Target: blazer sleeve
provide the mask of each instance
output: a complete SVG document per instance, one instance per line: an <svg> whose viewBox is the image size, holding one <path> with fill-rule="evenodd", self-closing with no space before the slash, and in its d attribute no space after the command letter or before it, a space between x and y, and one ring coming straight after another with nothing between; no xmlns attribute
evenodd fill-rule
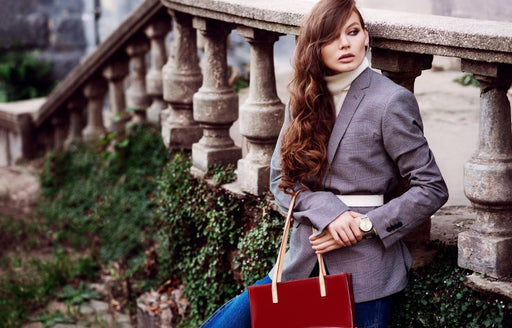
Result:
<svg viewBox="0 0 512 328"><path fill-rule="evenodd" d="M321 233L327 226L331 222L341 214L349 209L334 193L327 191L315 191L303 190L297 197L294 208L293 217L297 222L314 226L318 230L317 235ZM285 119L271 160L270 175L270 189L274 196L277 204L284 214L288 211L291 199L291 195L285 193L277 188L281 182L282 171L280 161L280 148L282 136L289 124L291 120L289 112L289 106L287 105L285 111ZM298 183L295 188L296 191L302 188Z"/></svg>
<svg viewBox="0 0 512 328"><path fill-rule="evenodd" d="M405 177L409 182L410 188L403 194L380 207L366 213L374 225L385 247L388 247L402 238L434 214L448 199L448 190L423 133L423 126L417 102L413 94L404 88L399 88L389 99L386 105L382 121L382 128L383 144L386 151L395 164L401 177Z"/></svg>

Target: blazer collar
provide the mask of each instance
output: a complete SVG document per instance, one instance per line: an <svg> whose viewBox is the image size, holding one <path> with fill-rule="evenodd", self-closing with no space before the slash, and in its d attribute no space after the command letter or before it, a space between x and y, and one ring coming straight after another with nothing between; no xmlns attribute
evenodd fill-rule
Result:
<svg viewBox="0 0 512 328"><path fill-rule="evenodd" d="M353 81L344 101L335 123L329 140L327 152L328 160L329 164L331 164L337 151L338 146L346 131L348 126L350 123L354 114L365 95L365 90L369 87L371 79L371 69L367 68Z"/></svg>

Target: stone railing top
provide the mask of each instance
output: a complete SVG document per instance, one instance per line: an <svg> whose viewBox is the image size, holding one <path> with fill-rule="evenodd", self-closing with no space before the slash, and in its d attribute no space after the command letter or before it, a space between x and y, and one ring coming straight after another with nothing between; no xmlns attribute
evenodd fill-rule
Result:
<svg viewBox="0 0 512 328"><path fill-rule="evenodd" d="M20 116L24 115L28 115L35 116L41 106L46 100L46 98L36 98L34 99L24 100L20 101L16 101L5 103L0 103L0 128L6 128L4 129L19 131L19 122Z"/></svg>
<svg viewBox="0 0 512 328"><path fill-rule="evenodd" d="M71 97L80 90L84 83L94 75L101 74L100 69L110 60L114 59L113 56L125 46L127 41L137 33L141 32L141 30L158 11L164 8L159 0L144 0L131 15L126 18L120 26L87 57L64 79L50 95L34 118L34 124L37 126L41 125L52 112L64 104Z"/></svg>
<svg viewBox="0 0 512 328"><path fill-rule="evenodd" d="M210 18L233 23L286 34L298 34L298 26L305 15L311 8L314 2L310 0L285 0L281 1L269 0L259 0L255 1L247 0L161 0L164 5L175 10L203 17Z"/></svg>
<svg viewBox="0 0 512 328"><path fill-rule="evenodd" d="M425 15L393 11L369 9L362 9L363 14L368 23L373 42L373 46L419 53L456 57L487 62L505 63L512 64L512 22L469 19L434 15Z"/></svg>
<svg viewBox="0 0 512 328"><path fill-rule="evenodd" d="M479 20L440 16L361 8L366 21L369 26L374 46L402 51L448 56L491 62L512 63L512 23L506 22ZM193 15L225 21L250 27L272 31L285 34L298 34L300 24L317 0L260 0L256 1L246 0L161 0L166 7Z"/></svg>

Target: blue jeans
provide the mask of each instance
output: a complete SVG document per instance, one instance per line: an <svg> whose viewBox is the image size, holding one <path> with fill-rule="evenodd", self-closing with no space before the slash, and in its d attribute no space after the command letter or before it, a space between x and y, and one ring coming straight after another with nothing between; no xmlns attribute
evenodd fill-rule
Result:
<svg viewBox="0 0 512 328"><path fill-rule="evenodd" d="M393 300L393 296L388 296L383 298L366 302L356 303L356 323L359 328L384 328L388 327L391 317L391 313Z"/></svg>
<svg viewBox="0 0 512 328"><path fill-rule="evenodd" d="M217 327L222 328L251 328L250 308L248 290L246 289L243 293L232 299L219 308L200 328L213 328ZM268 275L256 282L254 285L273 283L272 281Z"/></svg>
<svg viewBox="0 0 512 328"><path fill-rule="evenodd" d="M214 313L200 328L251 328L250 308L249 301L248 290L245 290L243 293L227 302ZM381 299L360 303L356 303L356 321L358 328L384 328L388 327L391 315L392 299L392 295ZM255 285L272 283L271 278L267 276L255 283Z"/></svg>

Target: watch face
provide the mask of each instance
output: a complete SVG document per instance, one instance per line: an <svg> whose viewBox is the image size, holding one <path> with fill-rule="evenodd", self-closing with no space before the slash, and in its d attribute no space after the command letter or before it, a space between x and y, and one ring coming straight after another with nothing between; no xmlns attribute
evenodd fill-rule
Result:
<svg viewBox="0 0 512 328"><path fill-rule="evenodd" d="M365 232L369 232L373 227L373 226L370 220L366 217L365 217L361 219L360 225L360 229Z"/></svg>

